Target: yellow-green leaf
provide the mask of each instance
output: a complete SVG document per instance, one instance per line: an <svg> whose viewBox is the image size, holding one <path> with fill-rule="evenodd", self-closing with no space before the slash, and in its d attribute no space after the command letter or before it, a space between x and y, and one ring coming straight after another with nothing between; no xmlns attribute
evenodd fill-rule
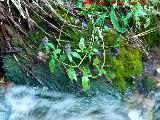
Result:
<svg viewBox="0 0 160 120"><path fill-rule="evenodd" d="M68 75L71 80L76 80L77 82L77 78L75 70L71 67L70 67L67 72Z"/></svg>

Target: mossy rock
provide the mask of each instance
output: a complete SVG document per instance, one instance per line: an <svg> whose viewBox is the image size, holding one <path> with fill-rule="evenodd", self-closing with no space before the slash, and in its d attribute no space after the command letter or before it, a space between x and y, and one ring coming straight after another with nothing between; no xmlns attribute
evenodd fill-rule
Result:
<svg viewBox="0 0 160 120"><path fill-rule="evenodd" d="M108 67L106 67L106 70L108 70L112 73L114 73L116 77L112 80L113 84L117 86L120 90L124 92L127 88L128 82L132 84L132 80L139 74L141 73L143 69L142 60L142 56L141 52L137 49L127 46L124 47L124 46L119 49L120 54L119 57L115 57L114 55L110 54L108 54L106 59L106 63Z"/></svg>
<svg viewBox="0 0 160 120"><path fill-rule="evenodd" d="M72 91L80 89L78 85L77 87L78 83L77 85L72 83L70 79L66 75L63 68L61 66L57 67L57 68L54 74L50 74L52 73L49 71L48 65L47 65L43 63L33 62L29 61L29 62L23 59L20 60L24 62L20 62L22 63L16 61L13 56L7 56L3 59L4 63L3 67L6 73L5 75L7 78L7 79L12 81L16 84L22 85L41 86L45 86L51 89L57 90L60 91ZM32 74L29 73L30 70ZM27 72L28 69L28 74ZM40 81L41 83L38 82ZM27 71L26 69L27 67ZM32 76L33 75L35 76Z"/></svg>
<svg viewBox="0 0 160 120"><path fill-rule="evenodd" d="M79 94L84 95L88 95L105 94L113 96L111 97L116 97L120 98L120 93L118 90L107 83L104 82L106 81L100 80L92 80L91 85L91 89L87 91L84 92L82 88L81 82L81 78L78 78L78 82L74 81L71 81L66 74L63 67L59 65L60 66L57 66L55 71L52 75L47 64L43 63L33 62L32 63L30 59L29 63L27 60L21 58L20 61L22 63L17 62L13 56L6 56L3 60L4 64L3 67L6 73L5 74L6 78L11 81L18 85L22 85L37 86L41 86L46 87L52 90L65 92ZM36 79L24 70L23 65L27 66L32 72L36 78ZM37 78L40 82L41 80L42 85L36 80ZM96 79L100 79L102 78L98 78Z"/></svg>

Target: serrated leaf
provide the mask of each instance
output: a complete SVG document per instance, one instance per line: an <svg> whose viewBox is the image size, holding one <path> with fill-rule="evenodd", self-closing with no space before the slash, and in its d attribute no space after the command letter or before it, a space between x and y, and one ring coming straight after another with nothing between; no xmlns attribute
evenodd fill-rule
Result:
<svg viewBox="0 0 160 120"><path fill-rule="evenodd" d="M55 60L52 58L49 63L49 67L52 74L55 70L56 64L55 65Z"/></svg>
<svg viewBox="0 0 160 120"><path fill-rule="evenodd" d="M90 89L90 81L88 77L89 76L83 76L82 79L82 86L85 91Z"/></svg>
<svg viewBox="0 0 160 120"><path fill-rule="evenodd" d="M111 14L110 15L111 21L113 25L113 26L117 31L122 33L126 32L127 29L124 27L120 27L119 22L118 24L118 19L115 12L113 6L111 9Z"/></svg>
<svg viewBox="0 0 160 120"><path fill-rule="evenodd" d="M77 82L77 78L76 73L72 67L68 69L67 73L70 79L72 80L76 80Z"/></svg>
<svg viewBox="0 0 160 120"><path fill-rule="evenodd" d="M81 59L81 55L80 57L79 53L75 52L71 52L72 56L77 58Z"/></svg>

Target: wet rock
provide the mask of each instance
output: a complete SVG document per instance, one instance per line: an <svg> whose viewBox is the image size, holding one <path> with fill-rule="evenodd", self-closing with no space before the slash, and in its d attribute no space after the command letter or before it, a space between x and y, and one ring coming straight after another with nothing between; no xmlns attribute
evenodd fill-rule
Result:
<svg viewBox="0 0 160 120"><path fill-rule="evenodd" d="M160 92L159 90L156 94L155 92L155 100L156 102L160 102Z"/></svg>
<svg viewBox="0 0 160 120"><path fill-rule="evenodd" d="M156 68L155 73L156 76L160 76L160 68Z"/></svg>
<svg viewBox="0 0 160 120"><path fill-rule="evenodd" d="M154 111L154 115L153 113L154 119L152 120L160 120L160 104L158 103L156 104L155 105L153 111Z"/></svg>
<svg viewBox="0 0 160 120"><path fill-rule="evenodd" d="M133 96L133 93L130 91L126 91L128 92L125 92L124 96L125 94L125 97L129 98Z"/></svg>
<svg viewBox="0 0 160 120"><path fill-rule="evenodd" d="M154 75L155 67L155 65L153 61L151 60L147 60L149 61L146 61L143 63L144 67L144 75Z"/></svg>

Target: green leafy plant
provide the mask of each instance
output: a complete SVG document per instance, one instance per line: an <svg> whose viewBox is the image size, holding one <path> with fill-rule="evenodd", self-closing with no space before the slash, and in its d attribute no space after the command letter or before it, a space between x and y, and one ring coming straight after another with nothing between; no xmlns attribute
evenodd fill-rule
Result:
<svg viewBox="0 0 160 120"><path fill-rule="evenodd" d="M78 0L76 4L77 8L80 9L79 14L75 18L63 9L65 11L60 13L64 19L68 22L69 28L68 26L64 28L65 35L59 35L58 43L61 42L56 49L52 43L48 43L45 47L47 52L49 53L50 57L49 67L52 73L53 73L57 63L62 64L67 70L68 77L72 80L79 81L79 77L81 80L82 86L85 91L89 89L91 85L92 80L98 77L104 76L108 79L112 79L113 83L122 91L125 91L127 87L127 79L131 79L135 77L142 71L141 55L140 51L133 48L126 44L127 46L121 44L126 43L125 38L125 33L129 31L130 21L133 20L132 24L133 24L138 28L140 27L142 18L147 18L145 22L144 29L148 27L150 23L150 19L146 17L148 17L151 13L154 8L153 7L143 6L141 4L131 5L111 5L107 7L99 5L83 5L82 0ZM112 53L112 49L114 49L116 53ZM77 74L79 70L81 74ZM72 22L74 25L70 25ZM76 22L74 24L74 19Z"/></svg>

